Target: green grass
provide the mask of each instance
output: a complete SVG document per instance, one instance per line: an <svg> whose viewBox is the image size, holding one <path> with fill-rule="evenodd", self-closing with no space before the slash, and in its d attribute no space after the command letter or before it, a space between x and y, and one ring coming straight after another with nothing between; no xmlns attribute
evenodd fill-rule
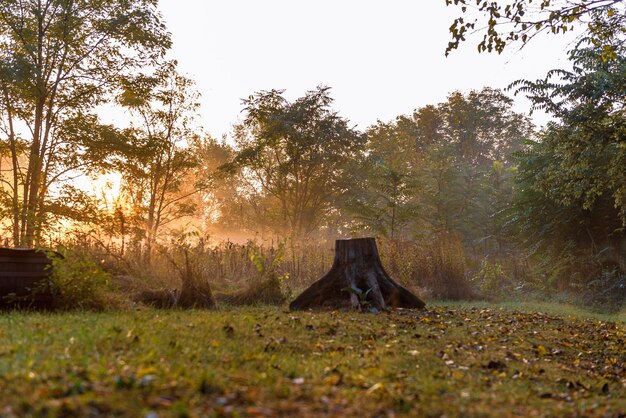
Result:
<svg viewBox="0 0 626 418"><path fill-rule="evenodd" d="M579 306L566 303L559 303L538 301L518 302L499 302L495 303L478 301L464 302L437 301L429 303L432 306L447 306L457 308L465 308L476 307L504 309L510 311L533 312L537 312L560 316L572 319L580 318L585 319L596 319L604 321L617 321L626 322L626 308L614 313L601 312L591 309L584 309Z"/></svg>
<svg viewBox="0 0 626 418"><path fill-rule="evenodd" d="M246 416L475 416L581 416L616 417L626 413L626 324L573 315L567 316L536 312L526 306L460 305L436 305L426 312L401 311L390 314L373 315L350 312L288 312L283 308L257 308L210 311L160 311L145 309L133 311L98 313L31 314L12 313L0 315L0 416L147 416Z"/></svg>

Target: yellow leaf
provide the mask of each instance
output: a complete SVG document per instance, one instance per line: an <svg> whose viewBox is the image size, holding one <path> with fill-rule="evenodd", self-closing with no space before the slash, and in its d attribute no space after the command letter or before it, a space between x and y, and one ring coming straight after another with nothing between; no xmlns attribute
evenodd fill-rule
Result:
<svg viewBox="0 0 626 418"><path fill-rule="evenodd" d="M370 387L366 392L368 395L377 391L384 388L384 386L382 382L379 382Z"/></svg>
<svg viewBox="0 0 626 418"><path fill-rule="evenodd" d="M155 367L151 366L147 366L149 367L141 367L138 371L137 373L138 377L143 377L143 376L156 373L156 371Z"/></svg>
<svg viewBox="0 0 626 418"><path fill-rule="evenodd" d="M340 376L336 374L333 374L328 376L323 379L323 384L331 386L337 385L340 382L341 378Z"/></svg>

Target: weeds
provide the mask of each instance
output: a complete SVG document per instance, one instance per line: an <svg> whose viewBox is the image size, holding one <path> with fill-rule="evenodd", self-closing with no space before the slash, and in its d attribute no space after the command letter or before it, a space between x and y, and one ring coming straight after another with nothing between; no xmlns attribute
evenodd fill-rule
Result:
<svg viewBox="0 0 626 418"><path fill-rule="evenodd" d="M147 262L140 248L128 247L123 256L108 248L88 241L80 242L80 251L91 256L103 270L111 274L110 281L120 288L123 295L136 295L133 299L157 306L212 306L211 299L231 305L282 304L293 294L307 287L314 281L324 276L331 266L334 254L334 242L251 241L241 244L225 241L214 243L209 238L193 233L179 231ZM619 309L623 300L623 275L606 273L590 284L589 288L574 289L570 287L555 293L546 283L550 279L541 277L541 271L529 271L527 260L515 258L512 254L487 259L466 251L459 237L453 234L442 234L419 241L406 241L379 239L378 244L383 265L391 277L424 299L455 300L471 300L482 298L494 301L516 298L520 300L540 299L569 292L573 295L569 300L577 300L586 306L599 294L598 300L607 300L598 309ZM178 289L177 297L172 296L174 289Z"/></svg>
<svg viewBox="0 0 626 418"><path fill-rule="evenodd" d="M276 249L270 249L269 254L265 256L258 246L253 245L251 253L249 257L251 263L256 267L257 273L250 281L246 288L242 291L229 295L222 295L222 300L229 304L238 306L247 305L265 304L270 305L281 305L287 301L288 293L283 290L285 283L289 278L289 273L281 273L280 268L285 256L285 248L284 243L280 243Z"/></svg>

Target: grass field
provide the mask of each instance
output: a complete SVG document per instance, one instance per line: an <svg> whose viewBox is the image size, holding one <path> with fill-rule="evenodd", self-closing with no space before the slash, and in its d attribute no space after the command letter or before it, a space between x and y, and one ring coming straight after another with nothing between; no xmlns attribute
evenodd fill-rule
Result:
<svg viewBox="0 0 626 418"><path fill-rule="evenodd" d="M476 306L435 304L426 312L401 311L378 315L348 312L294 313L282 308L256 308L212 311L161 311L142 309L134 311L101 313L26 314L14 313L0 315L0 416L125 416L134 417L201 416L423 416L427 417L486 416L622 417L626 412L626 323L579 312L559 313L563 308L541 309L547 313L536 313L536 307L480 305Z"/></svg>

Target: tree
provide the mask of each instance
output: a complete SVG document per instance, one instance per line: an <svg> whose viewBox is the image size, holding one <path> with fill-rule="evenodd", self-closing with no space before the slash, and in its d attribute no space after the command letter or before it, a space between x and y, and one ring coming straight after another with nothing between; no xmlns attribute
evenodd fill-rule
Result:
<svg viewBox="0 0 626 418"><path fill-rule="evenodd" d="M624 48L618 49L616 59L605 61L603 47L585 47L581 45L569 54L573 69L569 71L559 70L550 71L545 79L534 81L518 81L514 85L531 99L535 107L544 109L556 118L542 133L539 141L531 143L527 151L519 155L520 166L516 189L516 211L513 219L535 255L550 265L547 275L565 287L578 283L587 284L591 278L597 278L606 269L624 272L626 264L623 254L626 247L626 177L624 169L626 162L626 61Z"/></svg>
<svg viewBox="0 0 626 418"><path fill-rule="evenodd" d="M532 136L532 125L527 117L512 110L512 100L499 90L485 88L465 94L458 92L450 94L447 101L436 105L429 105L415 111L411 117L402 116L390 123L378 123L367 131L367 141L362 158L351 168L356 180L345 197L343 206L358 222L361 229L392 238L412 238L461 232L467 244L475 245L493 240L502 242L501 228L496 226L494 214L502 210L511 199L512 169L511 154L522 147L524 140Z"/></svg>
<svg viewBox="0 0 626 418"><path fill-rule="evenodd" d="M243 122L236 127L236 139L239 152L233 162L226 167L232 172L240 169L243 174L242 179L247 182L249 193L254 193L268 203L266 215L279 226L278 232L296 237L304 237L318 227L330 209L334 198L343 192L342 178L348 175L345 163L356 156L362 146L362 135L348 126L348 122L331 110L332 100L327 87L319 87L291 103L283 97L283 91L274 90L257 93L244 101L246 116Z"/></svg>
<svg viewBox="0 0 626 418"><path fill-rule="evenodd" d="M162 227L184 216L192 214L195 209L190 198L199 192L200 188L193 182L187 182L189 175L199 162L189 146L195 139L196 135L193 129L193 121L199 105L197 101L199 96L194 87L193 81L177 73L176 62L164 62L151 76L139 75L124 81L122 92L118 99L119 103L129 109L138 122L128 133L128 142L120 145L120 158L115 166L122 175L124 190L138 213L142 223L141 230L145 233L146 255L148 257Z"/></svg>
<svg viewBox="0 0 626 418"><path fill-rule="evenodd" d="M435 222L447 233L452 231L461 233L467 246L477 255L500 254L504 251L505 234L501 226L502 221L498 214L511 203L512 197L506 190L510 190L513 180L511 173L514 169L511 157L514 152L522 148L522 143L533 135L533 127L527 116L513 111L511 99L498 90L486 88L466 95L455 93L450 95L447 102L442 108L442 114L445 119L443 134L447 141L442 145L433 149L432 159L437 180L433 185L434 206L436 210Z"/></svg>
<svg viewBox="0 0 626 418"><path fill-rule="evenodd" d="M0 5L0 110L10 152L13 175L10 185L14 245L31 246L36 243L50 190L51 183L62 180L63 175L84 168L83 163L60 161L58 157L59 147L64 147L71 159L91 154L87 152L79 153L74 150L85 150L85 143L63 135L71 131L67 126L92 124L93 130L97 130L97 119L91 113L96 105L101 104L120 79L137 68L153 62L164 55L171 42L153 0L97 0L93 1L55 0L5 0ZM105 146L107 141L99 141L99 147ZM22 149L26 154L26 163L22 159ZM24 134L18 131L24 126Z"/></svg>
<svg viewBox="0 0 626 418"><path fill-rule="evenodd" d="M368 129L364 156L353 167L353 183L343 200L343 206L357 221L360 228L393 239L407 235L407 228L416 223L418 215L419 180L417 176L418 167L420 162L416 150L416 125L410 117L401 116L391 123L380 122Z"/></svg>
<svg viewBox="0 0 626 418"><path fill-rule="evenodd" d="M513 151L519 148L524 138L529 132L530 124L526 116L512 110L513 100L505 95L501 90L486 87L481 90L473 90L466 94L455 92L449 95L447 101L440 108L445 121L442 132L445 143L454 147L453 151L457 161L465 161L475 166L489 164L494 160L507 161Z"/></svg>
<svg viewBox="0 0 626 418"><path fill-rule="evenodd" d="M203 231L209 232L224 226L237 217L238 196L237 189L239 179L234 176L225 175L219 168L230 162L235 156L235 151L225 138L219 141L209 135L202 137L195 138L191 144L191 151L198 161L198 165L189 176L189 183L197 185L200 192L193 196L196 207L200 209L200 218L199 222Z"/></svg>
<svg viewBox="0 0 626 418"><path fill-rule="evenodd" d="M502 52L508 44L519 44L523 47L537 35L546 32L554 34L565 33L574 29L574 24L586 25L586 35L595 45L603 48L604 59L615 57L615 51L626 40L626 7L623 0L520 0L494 1L468 0L446 0L446 4L460 7L462 15L455 19L449 30L452 38L446 49L446 55L459 47L460 43L465 41L467 36L474 31L483 33L482 39L477 46L479 52Z"/></svg>

